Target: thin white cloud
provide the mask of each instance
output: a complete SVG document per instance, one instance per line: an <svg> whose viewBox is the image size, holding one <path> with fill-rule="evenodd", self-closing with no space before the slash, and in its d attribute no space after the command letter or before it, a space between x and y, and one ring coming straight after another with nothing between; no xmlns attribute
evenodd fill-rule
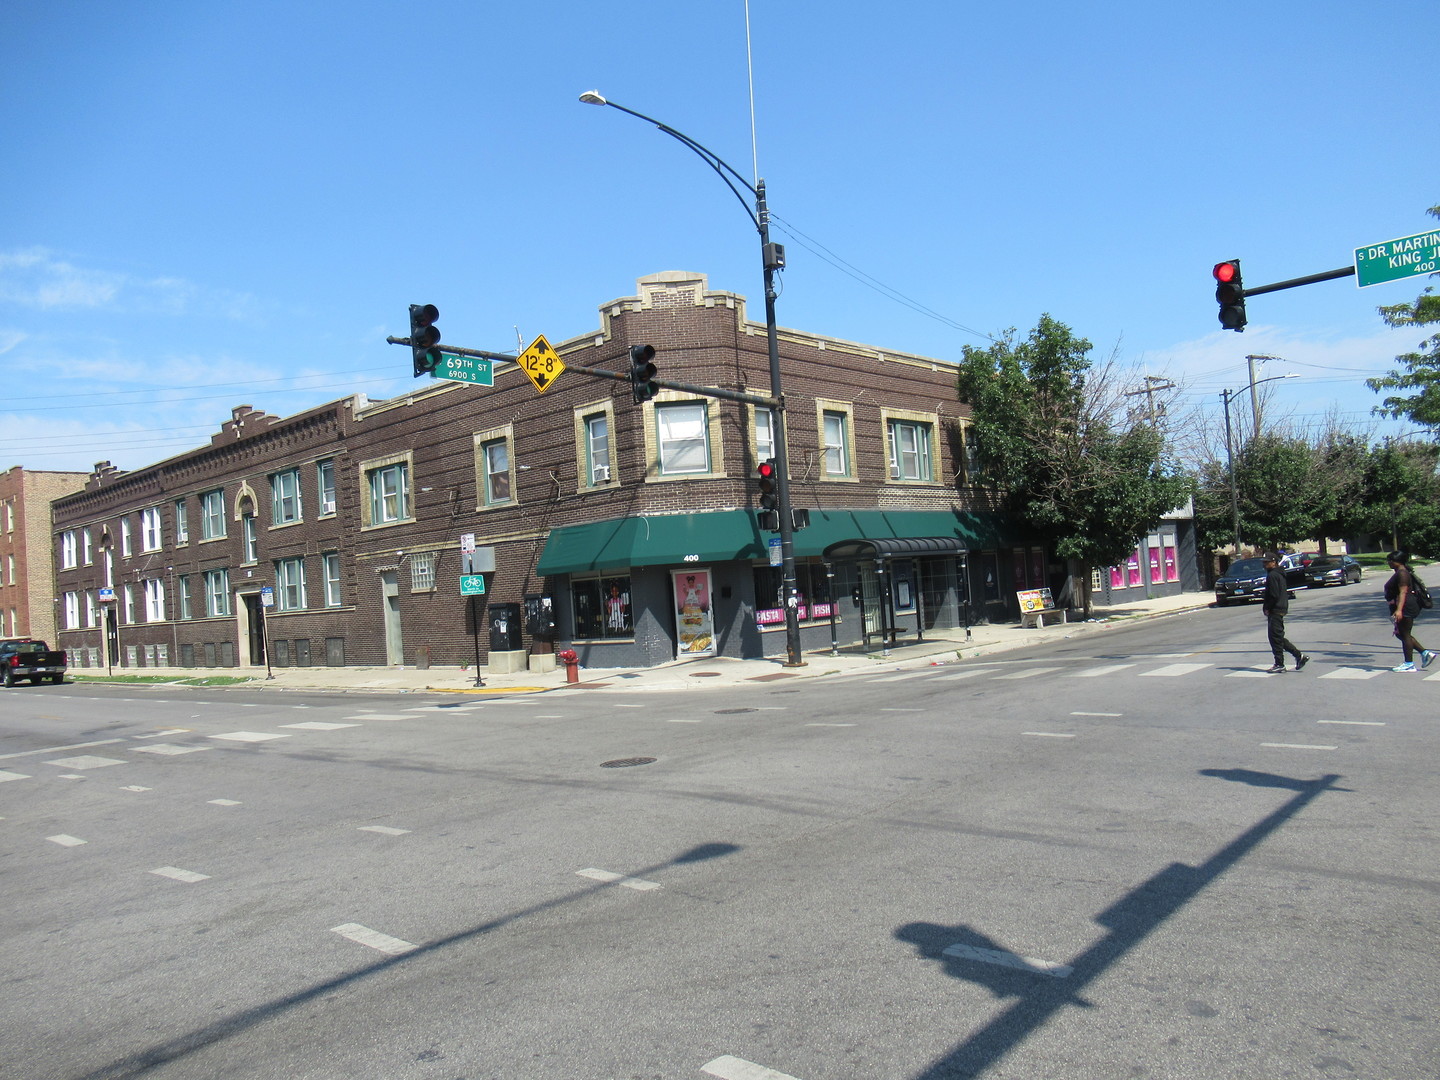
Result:
<svg viewBox="0 0 1440 1080"><path fill-rule="evenodd" d="M242 320L254 311L254 298L230 291L207 289L175 277L146 278L77 266L40 247L0 252L0 302L43 311L68 310L95 310L125 312L157 312L173 315L203 315Z"/></svg>

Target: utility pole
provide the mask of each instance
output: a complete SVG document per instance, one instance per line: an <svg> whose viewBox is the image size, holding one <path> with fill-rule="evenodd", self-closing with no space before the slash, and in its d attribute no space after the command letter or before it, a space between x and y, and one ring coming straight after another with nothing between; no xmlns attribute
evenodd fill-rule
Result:
<svg viewBox="0 0 1440 1080"><path fill-rule="evenodd" d="M1261 407L1258 393L1255 366L1255 361L1284 360L1280 356L1263 355L1246 355L1250 382L1250 391L1252 410L1252 438L1256 438L1260 435L1261 419Z"/></svg>
<svg viewBox="0 0 1440 1080"><path fill-rule="evenodd" d="M1125 392L1123 396L1130 397L1145 395L1147 399L1147 413L1152 427L1158 426L1157 415L1153 396L1156 392L1174 389L1176 384L1162 377L1146 375L1144 378L1146 385L1140 389Z"/></svg>

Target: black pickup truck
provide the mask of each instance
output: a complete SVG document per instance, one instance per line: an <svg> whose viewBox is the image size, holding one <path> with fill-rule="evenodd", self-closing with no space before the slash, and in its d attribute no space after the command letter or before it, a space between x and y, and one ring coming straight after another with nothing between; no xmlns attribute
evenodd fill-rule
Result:
<svg viewBox="0 0 1440 1080"><path fill-rule="evenodd" d="M33 639L2 639L0 643L0 678L6 688L13 687L17 680L26 679L35 684L46 678L57 684L63 682L67 663L67 655L65 651L50 650L44 641Z"/></svg>

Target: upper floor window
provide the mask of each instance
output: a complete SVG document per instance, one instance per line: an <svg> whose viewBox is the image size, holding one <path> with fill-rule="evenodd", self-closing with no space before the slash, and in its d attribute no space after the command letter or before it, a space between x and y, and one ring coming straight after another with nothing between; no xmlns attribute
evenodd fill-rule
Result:
<svg viewBox="0 0 1440 1080"><path fill-rule="evenodd" d="M307 606L305 584L304 561L302 556L279 560L275 563L276 581L275 591L277 608L282 611L302 610Z"/></svg>
<svg viewBox="0 0 1440 1080"><path fill-rule="evenodd" d="M151 552L160 550L163 542L161 518L161 512L159 507L152 507L142 511L142 551Z"/></svg>
<svg viewBox="0 0 1440 1080"><path fill-rule="evenodd" d="M218 489L204 493L200 496L201 510L201 540L207 540L226 537L225 511L223 490Z"/></svg>
<svg viewBox="0 0 1440 1080"><path fill-rule="evenodd" d="M184 619L191 619L193 614L192 578L188 575L181 575L179 579L179 618Z"/></svg>
<svg viewBox="0 0 1440 1080"><path fill-rule="evenodd" d="M336 513L335 461L331 459L317 463L317 486L319 501L319 512L320 516L332 515Z"/></svg>
<svg viewBox="0 0 1440 1080"><path fill-rule="evenodd" d="M254 514L248 513L242 515L241 521L242 527L242 563L247 564L255 564L258 560L258 547L257 526Z"/></svg>
<svg viewBox="0 0 1440 1080"><path fill-rule="evenodd" d="M61 533L61 569L68 569L78 566L78 555L77 534L72 530L67 530Z"/></svg>
<svg viewBox="0 0 1440 1080"><path fill-rule="evenodd" d="M121 518L119 523L120 539L120 552L122 557L130 557L132 553L131 519L127 516Z"/></svg>
<svg viewBox="0 0 1440 1080"><path fill-rule="evenodd" d="M272 525L281 525L301 521L302 515L299 468L272 474L269 479L272 491Z"/></svg>
<svg viewBox="0 0 1440 1080"><path fill-rule="evenodd" d="M662 475L704 474L710 471L707 406L704 401L656 404L655 411L658 446L659 470Z"/></svg>
<svg viewBox="0 0 1440 1080"><path fill-rule="evenodd" d="M610 427L609 416L602 412L583 417L585 440L585 460L589 486L597 486L610 483L612 478L612 469L610 447Z"/></svg>
<svg viewBox="0 0 1440 1080"><path fill-rule="evenodd" d="M174 507L175 533L175 543L180 544L189 543L188 518L188 505L185 499L175 500Z"/></svg>
<svg viewBox="0 0 1440 1080"><path fill-rule="evenodd" d="M823 468L826 475L832 477L848 477L852 475L850 426L850 416L848 412L836 410L823 410L822 417Z"/></svg>
<svg viewBox="0 0 1440 1080"><path fill-rule="evenodd" d="M506 439L501 438L488 441L482 445L481 449L484 480L484 501L488 506L511 501L511 483L509 447Z"/></svg>
<svg viewBox="0 0 1440 1080"><path fill-rule="evenodd" d="M63 597L64 603L65 627L69 629L81 629L80 616L80 598L78 592L66 592Z"/></svg>
<svg viewBox="0 0 1440 1080"><path fill-rule="evenodd" d="M135 624L135 592L132 584L127 583L122 586L123 614L123 622L127 624Z"/></svg>
<svg viewBox="0 0 1440 1080"><path fill-rule="evenodd" d="M776 457L775 438L775 419L773 410L756 407L754 413L755 458L758 463Z"/></svg>
<svg viewBox="0 0 1440 1080"><path fill-rule="evenodd" d="M91 529L87 527L82 530L81 537L81 560L83 565L91 565L93 562L93 539Z"/></svg>
<svg viewBox="0 0 1440 1080"><path fill-rule="evenodd" d="M321 555L324 580L325 607L337 607L341 606L340 556L338 552L330 552Z"/></svg>
<svg viewBox="0 0 1440 1080"><path fill-rule="evenodd" d="M410 472L408 456L403 460L392 461L372 467L364 472L368 489L368 524L377 525L407 520L411 517L410 504Z"/></svg>
<svg viewBox="0 0 1440 1080"><path fill-rule="evenodd" d="M887 434L890 458L889 467L891 480L933 481L931 450L933 427L931 423L908 419L891 418L887 422Z"/></svg>

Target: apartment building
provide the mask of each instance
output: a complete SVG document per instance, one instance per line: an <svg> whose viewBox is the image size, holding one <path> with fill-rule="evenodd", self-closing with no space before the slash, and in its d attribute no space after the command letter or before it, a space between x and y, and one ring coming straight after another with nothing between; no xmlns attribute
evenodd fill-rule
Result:
<svg viewBox="0 0 1440 1080"><path fill-rule="evenodd" d="M79 490L87 478L85 473L29 470L16 465L0 474L0 637L33 637L51 642L55 641L57 600L54 588L51 502L61 496Z"/></svg>

